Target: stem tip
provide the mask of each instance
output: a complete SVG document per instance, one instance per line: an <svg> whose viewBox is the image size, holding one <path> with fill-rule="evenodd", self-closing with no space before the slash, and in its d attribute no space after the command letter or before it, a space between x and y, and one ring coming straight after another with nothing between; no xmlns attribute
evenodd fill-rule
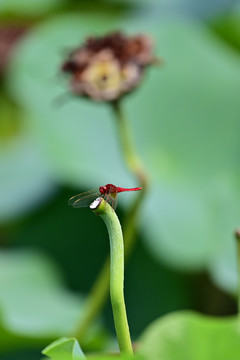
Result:
<svg viewBox="0 0 240 360"><path fill-rule="evenodd" d="M93 201L90 205L90 207L89 205L90 209L95 210L98 208L102 201L102 199L103 198L99 197Z"/></svg>

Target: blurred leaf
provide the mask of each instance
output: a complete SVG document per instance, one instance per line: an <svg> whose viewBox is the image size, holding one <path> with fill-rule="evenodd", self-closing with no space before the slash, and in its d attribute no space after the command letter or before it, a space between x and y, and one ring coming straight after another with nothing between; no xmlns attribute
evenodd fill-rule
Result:
<svg viewBox="0 0 240 360"><path fill-rule="evenodd" d="M5 336L1 336L0 341L0 347L1 351L7 348L24 347L28 342L28 346L33 343L44 344L46 340L51 341L55 338L70 332L81 314L82 301L79 297L65 290L56 268L52 264L49 259L39 253L28 251L16 251L1 251L0 256L0 306L2 315L1 320L1 327L3 328Z"/></svg>
<svg viewBox="0 0 240 360"><path fill-rule="evenodd" d="M228 360L238 360L240 352L240 339L239 320L236 318L226 318L224 319L208 317L191 312L181 312L169 315L161 319L157 320L148 327L140 338L139 348L139 352L144 355L146 360L157 360L161 359L174 360Z"/></svg>
<svg viewBox="0 0 240 360"><path fill-rule="evenodd" d="M226 278L222 278L218 284L233 291L237 286L235 246L232 234L239 222L240 204L239 173L239 156L240 144L238 134L240 130L240 105L238 98L240 87L240 60L236 54L222 44L203 27L195 24L171 24L164 25L154 32L161 55L165 60L165 66L158 75L152 71L149 80L136 96L128 101L128 110L130 117L135 120L139 147L151 173L154 185L145 208L143 220L143 229L147 246L151 249L153 254L175 267L198 269L206 267L217 273L223 258L231 274L231 283L225 282ZM146 120L153 117L152 126Z"/></svg>
<svg viewBox="0 0 240 360"><path fill-rule="evenodd" d="M121 357L120 357L116 354L111 355L105 354L101 354L103 355L92 355L88 356L88 359L91 360L116 360L118 358L122 360L129 360L133 359L138 360L145 360L145 358L140 354L134 354L134 356L125 355L121 355Z"/></svg>
<svg viewBox="0 0 240 360"><path fill-rule="evenodd" d="M71 360L86 359L79 345L78 341L74 338L62 338L55 341L44 349L42 352L45 355L49 357L53 360ZM115 360L118 354L113 355L103 354L97 355L89 355L87 359L96 360ZM121 359L126 360L136 359L137 360L143 360L142 355L137 354L133 357L128 355L121 355Z"/></svg>
<svg viewBox="0 0 240 360"><path fill-rule="evenodd" d="M42 352L42 353L53 360L71 360L86 359L79 345L78 341L74 338L61 338L48 345Z"/></svg>
<svg viewBox="0 0 240 360"><path fill-rule="evenodd" d="M156 258L162 259L173 266L188 269L208 268L213 272L217 271L221 259L225 259L232 275L231 289L235 288L236 269L235 250L231 235L235 227L239 225L240 202L239 175L239 156L240 76L239 58L200 24L177 21L159 24L144 18L137 23L121 22L109 18L90 14L83 17L65 16L42 24L31 33L18 48L11 70L11 89L19 101L38 115L34 124L51 159L53 171L60 180L87 188L110 182L126 186L134 184L124 168L113 120L107 106L73 98L73 103L58 109L51 106L52 101L61 93L60 88L49 80L60 68L64 56L57 56L59 49L81 43L87 34L98 34L111 29L121 28L135 32L147 32L153 36L160 56L164 59L165 65L149 72L149 77L139 90L127 99L124 104L131 120L138 147L153 181L153 186L144 210L144 214L142 222L146 243ZM225 286L225 278L219 282ZM99 139L104 140L99 148Z"/></svg>
<svg viewBox="0 0 240 360"><path fill-rule="evenodd" d="M240 51L240 12L239 10L237 11L233 11L230 13L224 13L222 16L215 19L210 23L211 26L217 35L218 35L230 45L232 46L239 51Z"/></svg>
<svg viewBox="0 0 240 360"><path fill-rule="evenodd" d="M1 0L0 3L0 14L3 13L9 13L27 16L30 15L36 15L38 16L43 14L54 9L60 5L65 3L65 0L34 0L36 1L28 0Z"/></svg>
<svg viewBox="0 0 240 360"><path fill-rule="evenodd" d="M0 116L0 161L1 165L0 170L0 224L22 214L35 206L47 198L52 192L54 188L50 170L45 157L36 136L29 125L32 121L26 113L24 113L1 95L0 100L1 111Z"/></svg>

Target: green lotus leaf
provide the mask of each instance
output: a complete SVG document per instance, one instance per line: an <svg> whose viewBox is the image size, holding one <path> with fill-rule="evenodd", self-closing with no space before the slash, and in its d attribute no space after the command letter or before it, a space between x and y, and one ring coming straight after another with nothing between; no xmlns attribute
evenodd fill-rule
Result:
<svg viewBox="0 0 240 360"><path fill-rule="evenodd" d="M156 360L160 359L175 360L223 360L227 359L232 360L238 360L240 352L240 333L239 320L236 318L214 318L205 316L191 312L181 312L177 313L173 313L155 321L145 330L139 341L139 352L143 355L146 360Z"/></svg>
<svg viewBox="0 0 240 360"><path fill-rule="evenodd" d="M32 121L31 116L27 113L23 112L4 98L4 96L0 96L0 103L1 108L0 117L0 161L1 165L0 174L0 223L6 222L23 214L31 210L49 197L55 191L55 185L52 177L50 168L42 147L38 140L37 134L32 130L31 125Z"/></svg>
<svg viewBox="0 0 240 360"><path fill-rule="evenodd" d="M14 349L23 347L28 344L42 345L68 333L74 328L76 321L81 314L82 299L78 296L65 290L61 279L56 268L48 258L42 254L28 250L2 250L0 253L0 299L1 319L0 324L1 330L0 347L2 351L8 348Z"/></svg>
<svg viewBox="0 0 240 360"><path fill-rule="evenodd" d="M42 352L42 353L53 360L75 360L86 359L79 345L78 341L74 338L61 338L48 345Z"/></svg>

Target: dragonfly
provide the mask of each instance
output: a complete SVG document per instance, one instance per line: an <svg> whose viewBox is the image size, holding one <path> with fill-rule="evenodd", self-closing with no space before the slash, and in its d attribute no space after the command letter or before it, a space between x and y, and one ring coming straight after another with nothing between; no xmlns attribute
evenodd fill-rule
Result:
<svg viewBox="0 0 240 360"><path fill-rule="evenodd" d="M143 189L140 187L130 188L126 188L118 187L112 184L106 184L108 185L101 186L98 188L81 193L74 196L69 199L68 204L73 207L76 208L88 207L96 198L101 197L112 206L113 209L116 210L117 204L117 194L122 192L133 191L138 191Z"/></svg>

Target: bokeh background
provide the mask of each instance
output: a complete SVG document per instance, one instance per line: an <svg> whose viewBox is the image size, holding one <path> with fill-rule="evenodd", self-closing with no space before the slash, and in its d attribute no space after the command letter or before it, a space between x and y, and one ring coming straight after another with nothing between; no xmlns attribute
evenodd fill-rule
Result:
<svg viewBox="0 0 240 360"><path fill-rule="evenodd" d="M151 188L143 207L139 221L137 246L126 267L125 292L130 326L133 338L137 338L151 321L164 314L181 309L193 309L203 313L223 316L236 313L237 269L236 245L233 234L235 229L240 226L240 53L240 2L228 0L111 1L23 0L1 0L0 5L0 356L2 360L21 359L40 360L40 350L53 339L68 333L80 315L84 297L90 289L109 250L107 233L102 221L87 209L73 209L67 206L67 199L77 193L108 183L129 187L138 185L125 166L113 115L108 105L91 102L71 96L66 78L61 74L60 67L70 50L81 43L87 35L99 35L112 30L123 30L128 34L147 33L154 39L156 55L163 59L163 66L149 69L140 88L124 100L123 106L128 115L136 145L151 179ZM86 348L95 351L114 344L114 330L111 310L109 302L89 335ZM117 211L121 219L136 194L120 195Z"/></svg>

